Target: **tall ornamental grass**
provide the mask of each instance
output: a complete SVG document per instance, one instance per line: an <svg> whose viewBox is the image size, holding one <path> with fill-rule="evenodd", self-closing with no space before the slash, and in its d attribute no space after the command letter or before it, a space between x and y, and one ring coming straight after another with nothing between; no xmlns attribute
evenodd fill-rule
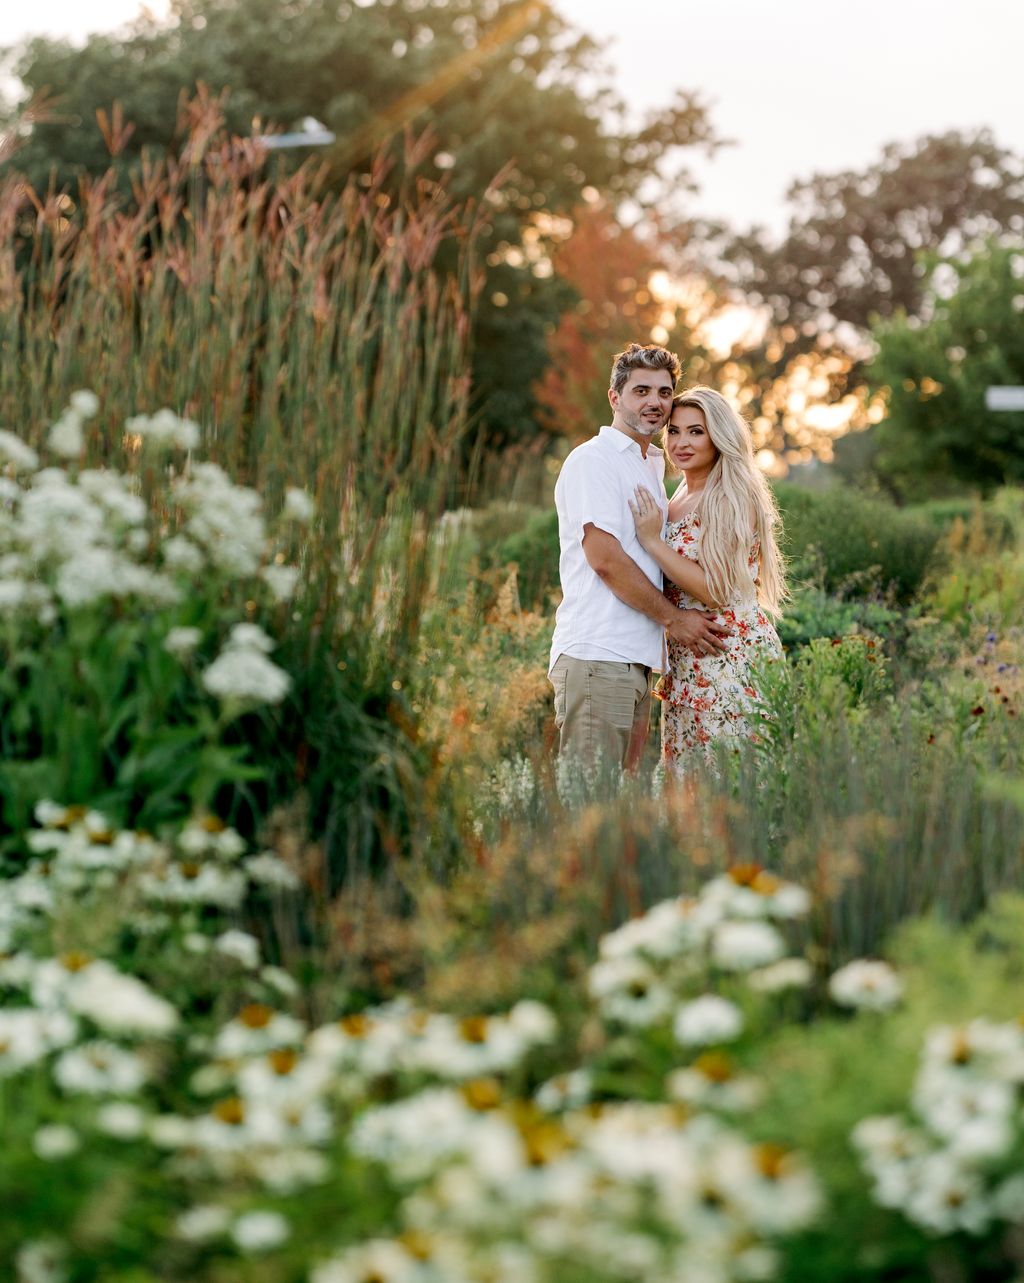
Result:
<svg viewBox="0 0 1024 1283"><path fill-rule="evenodd" d="M274 630L293 691L280 723L257 744L274 781L252 803L250 823L301 788L311 827L326 838L336 870L354 858L364 863L409 843L422 762L414 713L403 696L424 603L429 525L451 496L465 458L474 217L451 203L442 188L415 178L423 145L407 138L400 179L385 160L335 193L313 165L279 173L256 142L225 135L217 103L202 95L184 108L179 154L145 158L120 181L113 170L69 193L33 191L11 170L0 186L0 423L36 447L76 390L95 388L101 409L87 424L78 465L132 471L158 525L174 523L169 484L188 461L169 467L134 454L127 419L167 408L200 426L200 454L261 494L269 519L277 516L289 485L309 491L317 514L296 554L302 573L291 610L279 610ZM73 685L53 692L74 720L77 694ZM455 271L433 270L440 248ZM246 596L238 606L251 619L258 604ZM228 591L212 583L195 587L198 595Z"/></svg>

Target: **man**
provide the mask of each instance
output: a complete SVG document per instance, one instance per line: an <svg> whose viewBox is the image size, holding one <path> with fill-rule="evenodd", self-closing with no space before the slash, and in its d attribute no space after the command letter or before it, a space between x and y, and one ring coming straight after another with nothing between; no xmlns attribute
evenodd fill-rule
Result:
<svg viewBox="0 0 1024 1283"><path fill-rule="evenodd" d="M676 355L658 346L631 344L614 358L608 395L613 414L611 425L568 454L554 490L559 523L562 602L557 611L549 674L555 696L555 720L560 733L560 754L571 754L587 764L629 770L637 766L648 732L651 697L651 671L662 668L665 634L701 655L723 650L728 631L715 625L710 612L677 610L662 594L662 571L637 540L629 502L639 484L658 497L665 516L664 455L650 440L667 422L681 365Z"/></svg>

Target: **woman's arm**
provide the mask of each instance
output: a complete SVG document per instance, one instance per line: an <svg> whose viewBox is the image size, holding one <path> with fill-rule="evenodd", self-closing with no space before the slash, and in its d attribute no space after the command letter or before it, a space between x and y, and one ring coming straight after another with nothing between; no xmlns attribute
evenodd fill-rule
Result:
<svg viewBox="0 0 1024 1283"><path fill-rule="evenodd" d="M698 562L676 552L667 545L661 537L662 523L661 511L652 494L643 487L637 487L635 500L629 502L634 519L638 540L644 548L656 561L666 577L676 584L692 597L712 608L722 605L713 599L704 573Z"/></svg>

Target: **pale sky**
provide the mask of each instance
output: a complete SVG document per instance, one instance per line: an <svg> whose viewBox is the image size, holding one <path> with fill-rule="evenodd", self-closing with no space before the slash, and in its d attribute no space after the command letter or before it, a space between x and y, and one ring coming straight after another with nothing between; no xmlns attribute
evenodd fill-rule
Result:
<svg viewBox="0 0 1024 1283"><path fill-rule="evenodd" d="M877 157L884 143L956 127L991 126L999 141L1024 155L1024 0L857 0L856 4L828 5L816 0L648 0L641 6L617 0L552 0L565 16L595 37L612 40L608 53L621 93L637 114L668 102L676 86L700 90L719 133L738 142L709 162L693 162L703 192L691 208L744 227L757 220L779 229L784 221L784 192L791 180L819 171L864 166ZM138 13L139 0L34 0L30 7L5 3L0 10L0 44L9 44L35 31L75 37L117 25ZM166 0L149 0L152 10L166 11Z"/></svg>

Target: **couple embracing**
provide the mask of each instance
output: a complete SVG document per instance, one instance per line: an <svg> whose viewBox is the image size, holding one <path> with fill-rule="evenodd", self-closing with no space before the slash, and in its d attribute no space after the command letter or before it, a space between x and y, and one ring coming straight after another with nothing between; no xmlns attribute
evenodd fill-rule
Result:
<svg viewBox="0 0 1024 1283"><path fill-rule="evenodd" d="M568 454L555 489L559 525L562 601L557 612L550 667L561 753L592 769L636 770L647 738L652 693L662 700L662 758L667 774L679 777L711 755L715 743L754 736L758 695L751 678L754 662L782 653L773 622L785 592L775 500L756 463L749 427L720 393L700 386L675 394L681 367L677 356L658 346L631 344L613 361L608 397L613 413L611 425ZM664 486L665 458L684 478L669 502ZM652 692L652 675L659 669L663 676ZM652 440L663 431L663 449Z"/></svg>

